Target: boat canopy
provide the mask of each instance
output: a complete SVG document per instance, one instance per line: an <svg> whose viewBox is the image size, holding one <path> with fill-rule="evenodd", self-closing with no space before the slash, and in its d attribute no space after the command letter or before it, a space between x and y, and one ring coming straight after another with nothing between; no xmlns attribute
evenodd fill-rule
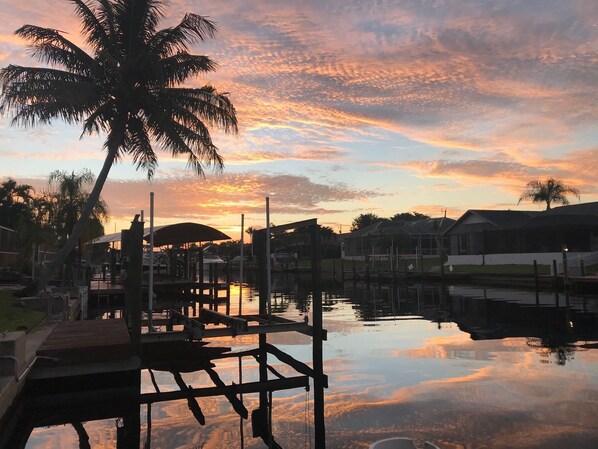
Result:
<svg viewBox="0 0 598 449"><path fill-rule="evenodd" d="M205 242L209 241L228 240L229 236L214 228L206 225L196 223L187 222L154 227L154 246L175 245L187 243ZM92 240L92 244L110 243L120 241L122 233L118 233L108 234ZM149 241L149 228L144 230L144 240Z"/></svg>

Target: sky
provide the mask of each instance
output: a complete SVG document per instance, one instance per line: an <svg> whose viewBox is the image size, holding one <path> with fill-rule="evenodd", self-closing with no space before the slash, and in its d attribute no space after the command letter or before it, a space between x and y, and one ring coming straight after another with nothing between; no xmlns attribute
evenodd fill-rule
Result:
<svg viewBox="0 0 598 449"><path fill-rule="evenodd" d="M231 137L214 130L213 138L225 160L224 171L199 178L187 169L185 159L173 159L169 153L159 153L159 167L151 181L126 158L113 167L102 195L112 214L106 232L127 228L135 212L149 211L149 193L155 192L155 225L191 221L214 226L238 239L242 213L247 227L265 227L265 198L270 197L271 223L280 224L312 218L338 232L348 232L353 219L364 212L389 217L400 212L420 212L435 217L446 215L456 219L468 209L540 210L541 206L517 202L528 181L553 177L581 190L581 202L598 201L598 18L597 0L399 0L395 1L327 0L300 1L230 0L223 2L196 0L171 0L162 27L174 25L189 11L216 21L219 31L215 39L192 46L191 53L208 55L218 63L218 70L189 82L189 86L213 85L230 97L237 110L240 134ZM9 113L0 117L0 179L9 177L43 190L50 171L88 169L97 174L103 161L102 136L81 136L81 128L57 122L28 130L11 126ZM9 64L38 66L14 31L25 23L58 29L83 46L72 6L67 0L0 0L0 68Z"/></svg>

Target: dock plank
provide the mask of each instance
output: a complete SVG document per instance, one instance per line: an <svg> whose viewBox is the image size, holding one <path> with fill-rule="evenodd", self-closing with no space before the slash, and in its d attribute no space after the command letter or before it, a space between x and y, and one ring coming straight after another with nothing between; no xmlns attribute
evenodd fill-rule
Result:
<svg viewBox="0 0 598 449"><path fill-rule="evenodd" d="M63 322L58 325L36 352L38 356L58 358L65 363L72 361L83 362L125 359L132 356L131 341L125 319L115 319L113 320L91 320Z"/></svg>

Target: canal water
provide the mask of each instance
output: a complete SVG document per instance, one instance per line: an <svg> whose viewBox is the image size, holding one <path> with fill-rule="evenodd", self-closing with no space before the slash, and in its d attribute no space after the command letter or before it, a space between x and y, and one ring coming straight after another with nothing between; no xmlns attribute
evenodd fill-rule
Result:
<svg viewBox="0 0 598 449"><path fill-rule="evenodd" d="M444 449L455 448L596 449L598 445L598 298L467 286L413 285L372 285L331 282L324 286L324 326L329 332L324 347L324 368L330 384L324 395L327 448L368 448L373 441L397 436L410 437L421 443L427 439ZM141 406L141 447L168 448L267 448L261 439L252 437L251 419L242 421L225 398L197 398L207 422L200 427L185 399ZM273 393L273 435L282 448L314 448L313 391L298 389ZM292 320L311 318L310 286L290 274L273 277L273 312ZM35 428L25 447L29 448L82 448L75 425ZM268 334L268 342L303 362L311 362L311 338L297 333ZM82 423L89 437L89 448L115 448L119 422L113 418ZM217 370L225 384L258 379L258 374L253 368L239 370L237 359L217 362ZM258 292L248 284L243 293L243 313L257 313ZM239 350L256 345L258 336L219 339L218 343ZM186 384L196 387L213 385L205 372L182 373ZM155 379L162 392L179 389L170 372L155 372ZM257 409L258 395L252 393L242 398L248 410ZM148 372L142 372L142 391L155 391ZM238 286L232 288L232 314L237 310ZM285 367L272 359L271 366L284 372Z"/></svg>

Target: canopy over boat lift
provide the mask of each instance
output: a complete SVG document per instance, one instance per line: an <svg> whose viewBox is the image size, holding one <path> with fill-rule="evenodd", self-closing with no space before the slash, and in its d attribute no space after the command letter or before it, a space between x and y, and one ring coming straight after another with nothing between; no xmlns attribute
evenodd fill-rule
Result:
<svg viewBox="0 0 598 449"><path fill-rule="evenodd" d="M154 246L177 245L188 243L206 242L224 240L229 240L230 237L217 229L206 225L188 222L173 224L154 227ZM120 242L122 233L118 233L108 234L92 240L92 244L96 244ZM143 240L149 242L150 238L150 228L144 230Z"/></svg>

